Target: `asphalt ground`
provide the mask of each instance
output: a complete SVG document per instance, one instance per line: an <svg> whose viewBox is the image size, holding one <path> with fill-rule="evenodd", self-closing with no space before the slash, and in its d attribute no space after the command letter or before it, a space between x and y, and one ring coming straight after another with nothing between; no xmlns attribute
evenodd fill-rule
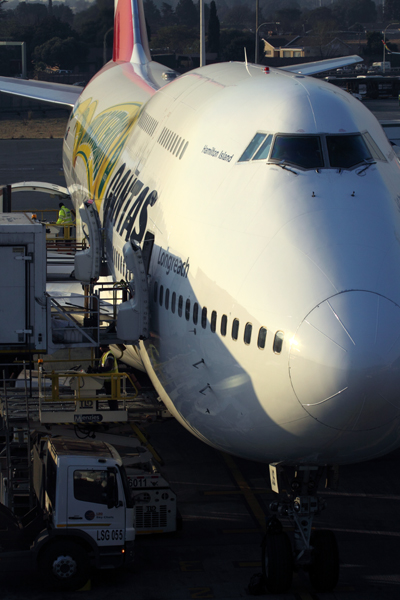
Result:
<svg viewBox="0 0 400 600"><path fill-rule="evenodd" d="M100 600L182 600L205 598L227 600L248 597L247 587L252 575L261 571L261 544L269 503L275 497L270 488L267 466L225 455L200 442L172 419L147 425L145 432L152 446L163 461L162 472L177 495L183 522L182 530L173 534L137 537L136 560L132 567L116 571L94 572L88 590L79 592L84 598ZM386 600L398 598L400 593L400 450L385 457L365 463L341 467L338 490L325 495L329 507L314 520L315 527L332 529L336 534L340 550L341 566L339 584L333 593L315 593L305 573L295 574L292 587L287 594L269 597L287 600ZM48 181L64 186L61 170L61 140L0 140L0 183L7 183L30 179ZM37 600L54 598L54 592L44 591L38 577L33 573L18 570L6 571L0 562L0 600ZM393 119L399 110L397 100L370 101L378 118ZM66 600L75 599L78 593L58 593L57 597ZM37 209L37 205L22 208Z"/></svg>
<svg viewBox="0 0 400 600"><path fill-rule="evenodd" d="M177 496L183 523L182 530L173 534L136 537L136 561L131 567L115 571L93 572L88 590L80 592L86 598L125 600L129 598L140 600L185 600L203 598L226 600L250 597L247 590L251 576L261 571L261 544L265 519L269 513L268 505L275 495L270 491L267 466L222 454L199 441L172 419L147 425L145 432L149 442L163 462L161 469ZM292 587L287 594L267 596L287 600L386 600L398 598L400 587L399 559L400 529L398 512L400 501L400 450L378 460L341 468L338 491L325 495L329 507L315 519L315 527L332 529L337 536L341 560L340 581L334 593L315 593L304 573L295 574ZM16 564L16 571L0 572L0 597L4 600L46 600L54 597L54 592L44 590L36 573L19 571ZM56 594L64 600L73 600L77 592Z"/></svg>

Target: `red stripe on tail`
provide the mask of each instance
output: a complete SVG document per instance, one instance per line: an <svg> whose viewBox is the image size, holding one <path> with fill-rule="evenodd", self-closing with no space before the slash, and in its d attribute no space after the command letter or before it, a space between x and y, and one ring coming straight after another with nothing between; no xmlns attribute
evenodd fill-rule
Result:
<svg viewBox="0 0 400 600"><path fill-rule="evenodd" d="M131 0L118 0L117 8L115 13L114 24L113 62L114 61L130 62L132 54L134 42L133 27L132 5Z"/></svg>

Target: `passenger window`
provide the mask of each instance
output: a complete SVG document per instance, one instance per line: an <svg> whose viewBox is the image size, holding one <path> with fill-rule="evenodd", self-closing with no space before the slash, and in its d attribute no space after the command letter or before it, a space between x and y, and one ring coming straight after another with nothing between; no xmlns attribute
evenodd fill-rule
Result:
<svg viewBox="0 0 400 600"><path fill-rule="evenodd" d="M244 343L247 345L249 345L251 341L252 329L252 325L251 323L247 323L245 327L244 334Z"/></svg>
<svg viewBox="0 0 400 600"><path fill-rule="evenodd" d="M183 309L183 296L181 295L179 296L178 305L178 314L181 318L182 315Z"/></svg>
<svg viewBox="0 0 400 600"><path fill-rule="evenodd" d="M172 295L171 305L171 309L172 313L175 313L176 305L176 294L174 291Z"/></svg>
<svg viewBox="0 0 400 600"><path fill-rule="evenodd" d="M237 340L238 339L239 327L239 321L238 319L234 319L232 325L232 338L233 340Z"/></svg>
<svg viewBox="0 0 400 600"><path fill-rule="evenodd" d="M212 311L211 318L210 326L213 333L215 333L216 329L217 315L216 311Z"/></svg>
<svg viewBox="0 0 400 600"><path fill-rule="evenodd" d="M265 348L267 332L267 329L263 327L261 327L259 331L257 345L259 349L263 349Z"/></svg>
<svg viewBox="0 0 400 600"><path fill-rule="evenodd" d="M158 284L157 282L158 281L154 282L154 292L153 296L154 302L157 302L158 292Z"/></svg>
<svg viewBox="0 0 400 600"><path fill-rule="evenodd" d="M222 336L226 336L227 330L227 317L226 315L222 315L221 321L221 325L220 330Z"/></svg>
<svg viewBox="0 0 400 600"><path fill-rule="evenodd" d="M273 349L274 353L279 354L281 353L283 344L284 334L282 331L277 331L274 338Z"/></svg>
<svg viewBox="0 0 400 600"><path fill-rule="evenodd" d="M186 300L185 311L185 317L188 322L190 318L190 299L188 299Z"/></svg>
<svg viewBox="0 0 400 600"><path fill-rule="evenodd" d="M159 295L159 303L161 307L163 304L163 296L164 290L163 285L160 286Z"/></svg>
<svg viewBox="0 0 400 600"><path fill-rule="evenodd" d="M170 292L168 287L165 292L165 309L167 309L168 311L169 305L169 300Z"/></svg>
<svg viewBox="0 0 400 600"><path fill-rule="evenodd" d="M350 135L342 135L326 136L327 145L330 165L331 167L347 169L355 166L359 164L372 159L371 153L368 148L361 134L352 134Z"/></svg>
<svg viewBox="0 0 400 600"><path fill-rule="evenodd" d="M293 136L280 135L276 136L270 160L282 161L307 169L324 167L320 136L303 136L299 135Z"/></svg>
<svg viewBox="0 0 400 600"><path fill-rule="evenodd" d="M245 150L241 156L238 161L239 162L249 161L253 156L266 136L266 134L258 133L256 133L252 140Z"/></svg>
<svg viewBox="0 0 400 600"><path fill-rule="evenodd" d="M196 325L198 321L198 310L199 308L198 303L194 303L193 308L193 323Z"/></svg>
<svg viewBox="0 0 400 600"><path fill-rule="evenodd" d="M204 306L202 310L201 323L202 326L205 330L207 323L207 308L205 307Z"/></svg>
<svg viewBox="0 0 400 600"><path fill-rule="evenodd" d="M273 137L272 135L268 135L253 158L253 160L266 160L268 157Z"/></svg>

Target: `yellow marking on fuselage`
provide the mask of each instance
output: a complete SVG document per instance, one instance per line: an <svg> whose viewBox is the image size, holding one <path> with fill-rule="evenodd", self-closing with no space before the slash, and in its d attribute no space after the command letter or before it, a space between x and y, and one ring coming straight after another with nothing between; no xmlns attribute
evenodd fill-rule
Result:
<svg viewBox="0 0 400 600"><path fill-rule="evenodd" d="M87 174L87 183L90 197L95 200L98 211L100 212L100 208L109 180L125 146L130 133L138 118L142 104L133 102L113 106L96 115L97 101L89 98L78 104L74 111L75 125L75 133L72 157L72 163L75 168L79 157L84 163Z"/></svg>

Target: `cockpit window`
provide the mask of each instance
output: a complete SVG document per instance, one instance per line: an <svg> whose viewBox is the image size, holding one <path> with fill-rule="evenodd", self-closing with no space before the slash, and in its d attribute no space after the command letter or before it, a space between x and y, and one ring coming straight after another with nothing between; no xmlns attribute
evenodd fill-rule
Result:
<svg viewBox="0 0 400 600"><path fill-rule="evenodd" d="M245 150L241 157L240 157L238 162L240 162L249 161L253 156L266 136L266 134L264 133L256 133L252 140Z"/></svg>
<svg viewBox="0 0 400 600"><path fill-rule="evenodd" d="M373 159L381 161L387 162L385 157L384 155L379 148L376 143L368 132L364 132L366 133L363 133L363 138L373 158Z"/></svg>
<svg viewBox="0 0 400 600"><path fill-rule="evenodd" d="M307 169L312 169L324 167L324 163L320 137L318 136L303 136L299 135L293 136L281 135L277 135L274 144L271 155L270 160L282 161Z"/></svg>
<svg viewBox="0 0 400 600"><path fill-rule="evenodd" d="M336 135L332 136L328 135L326 137L330 165L331 167L347 169L355 166L366 161L372 160L372 156L361 134L352 134L350 135Z"/></svg>
<svg viewBox="0 0 400 600"><path fill-rule="evenodd" d="M272 135L268 135L263 142L258 150L254 156L253 160L266 160L268 157L271 146L273 136Z"/></svg>

